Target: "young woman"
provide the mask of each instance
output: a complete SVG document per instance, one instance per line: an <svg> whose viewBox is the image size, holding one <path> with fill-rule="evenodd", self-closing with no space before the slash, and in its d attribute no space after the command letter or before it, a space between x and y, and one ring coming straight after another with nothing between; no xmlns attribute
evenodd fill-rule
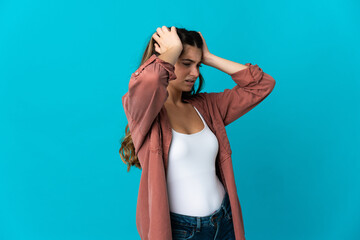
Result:
<svg viewBox="0 0 360 240"><path fill-rule="evenodd" d="M134 165L142 169L137 206L137 226L141 239L167 240L172 239L199 239L246 240L240 204L236 189L231 157L231 148L226 134L225 127L255 107L271 93L275 85L275 80L256 65L249 63L245 65L221 58L210 52L201 33L180 28L162 26L162 28L157 28L146 48L139 68L132 74L129 84L129 91L121 98L128 121L125 131L126 135L119 151L122 160L130 167ZM231 76L236 84L234 88L212 93L200 92L204 82L199 70L202 64L216 68ZM198 88L195 92L195 82L199 78Z"/></svg>

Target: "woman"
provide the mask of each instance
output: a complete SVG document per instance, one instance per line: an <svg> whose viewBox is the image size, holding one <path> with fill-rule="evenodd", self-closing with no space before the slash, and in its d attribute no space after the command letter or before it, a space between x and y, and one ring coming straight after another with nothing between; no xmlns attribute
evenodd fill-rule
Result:
<svg viewBox="0 0 360 240"><path fill-rule="evenodd" d="M245 235L240 203L237 195L232 165L230 145L226 135L225 127L252 109L267 97L275 87L275 80L256 65L248 63L244 65L221 58L211 54L201 33L179 28L164 26L156 29L144 53L141 65L131 76L129 90L122 98L123 105L128 122L125 138L119 151L122 160L130 167L134 165L142 169L137 206L137 226L141 239L167 240L172 239L238 239L245 240ZM218 69L230 75L237 84L234 88L215 93L200 92L204 81L199 71L201 63ZM199 78L199 86L196 92L194 86L197 78ZM127 131L129 126L131 133Z"/></svg>

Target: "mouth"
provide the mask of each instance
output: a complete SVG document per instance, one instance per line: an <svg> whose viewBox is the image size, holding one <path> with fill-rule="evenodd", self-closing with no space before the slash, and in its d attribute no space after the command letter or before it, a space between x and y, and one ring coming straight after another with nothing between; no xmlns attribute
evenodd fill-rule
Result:
<svg viewBox="0 0 360 240"><path fill-rule="evenodd" d="M195 81L196 80L185 80L185 82L193 84Z"/></svg>

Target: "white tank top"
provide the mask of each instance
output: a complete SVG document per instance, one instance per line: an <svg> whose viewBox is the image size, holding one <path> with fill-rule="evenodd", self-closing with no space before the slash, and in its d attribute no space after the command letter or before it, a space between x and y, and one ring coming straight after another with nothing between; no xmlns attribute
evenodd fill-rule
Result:
<svg viewBox="0 0 360 240"><path fill-rule="evenodd" d="M167 171L167 187L169 198L170 211L175 213L192 216L206 216L211 214L220 207L225 193L224 187L216 175L216 171L215 162L219 147L217 138L207 125L198 110L194 107L196 111L199 115L204 125L203 130L193 134L186 134L177 132L172 128L172 139L169 152Z"/></svg>

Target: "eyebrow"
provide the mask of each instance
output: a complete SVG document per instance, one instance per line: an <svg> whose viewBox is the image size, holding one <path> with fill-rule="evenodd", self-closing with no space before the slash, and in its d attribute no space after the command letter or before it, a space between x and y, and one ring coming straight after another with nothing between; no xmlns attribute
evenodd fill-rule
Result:
<svg viewBox="0 0 360 240"><path fill-rule="evenodd" d="M191 59L181 59L184 60L189 61L195 63L193 62L196 62ZM201 64L201 61L198 63Z"/></svg>

